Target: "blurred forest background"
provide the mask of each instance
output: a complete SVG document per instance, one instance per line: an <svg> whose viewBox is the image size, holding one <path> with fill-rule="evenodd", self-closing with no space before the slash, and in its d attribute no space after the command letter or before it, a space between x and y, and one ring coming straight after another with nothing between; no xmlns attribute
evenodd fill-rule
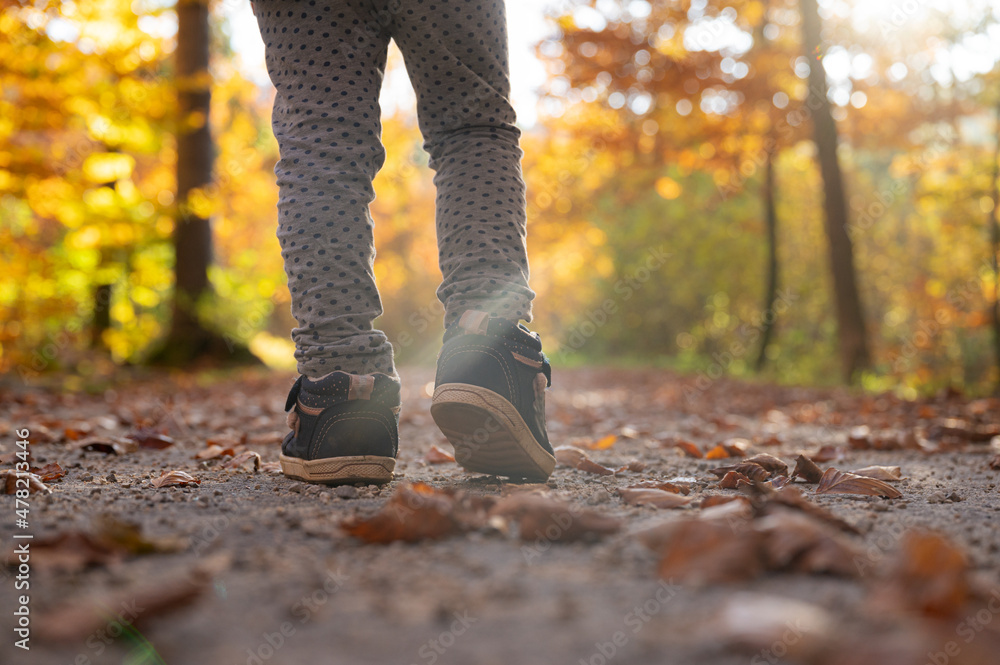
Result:
<svg viewBox="0 0 1000 665"><path fill-rule="evenodd" d="M523 130L533 285L538 295L534 327L561 363L615 362L653 364L698 373L709 381L724 374L812 384L846 380L911 396L948 386L982 394L1000 384L997 208L1000 152L1000 3L993 0L667 0L567 0L549 5L549 36L535 46L548 71L535 122ZM68 371L82 381L122 364L187 363L202 355L237 356L244 347L269 364L291 367L289 298L275 233L277 147L269 128L271 90L247 77L233 48L232 1L0 2L0 370L28 382L52 370ZM385 117L386 164L376 183L376 270L386 313L379 323L395 343L400 362L432 361L439 342L441 310L433 294L440 278L433 226L433 187L412 108L398 107Z"/></svg>

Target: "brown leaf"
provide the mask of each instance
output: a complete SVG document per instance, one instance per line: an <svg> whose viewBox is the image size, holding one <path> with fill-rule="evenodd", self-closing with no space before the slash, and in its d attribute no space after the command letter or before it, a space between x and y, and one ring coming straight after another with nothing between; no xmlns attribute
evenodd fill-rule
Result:
<svg viewBox="0 0 1000 665"><path fill-rule="evenodd" d="M640 540L647 543L657 540L662 544L660 551L661 559L658 568L659 577L666 579L683 580L686 584L697 585L738 582L755 578L763 572L763 562L759 552L761 538L759 533L751 529L734 530L725 520L679 520L657 528L658 534L640 535Z"/></svg>
<svg viewBox="0 0 1000 665"><path fill-rule="evenodd" d="M745 459L744 463L753 463L759 465L769 472L769 474L784 475L788 475L788 466L781 460L774 456L767 453L761 453Z"/></svg>
<svg viewBox="0 0 1000 665"><path fill-rule="evenodd" d="M622 527L619 519L592 511L578 509L567 503L537 494L519 493L501 499L490 513L491 517L500 517L518 523L519 538L523 541L560 542L570 542L588 539L595 539L615 533Z"/></svg>
<svg viewBox="0 0 1000 665"><path fill-rule="evenodd" d="M720 459L732 457L745 457L749 442L745 439L736 438L721 442L704 455L706 459Z"/></svg>
<svg viewBox="0 0 1000 665"><path fill-rule="evenodd" d="M453 455L442 449L436 445L432 445L424 459L430 464L437 464L454 463L455 459Z"/></svg>
<svg viewBox="0 0 1000 665"><path fill-rule="evenodd" d="M139 447L150 449L164 449L172 446L176 443L172 438L151 428L141 427L125 434L125 438L132 440L138 443Z"/></svg>
<svg viewBox="0 0 1000 665"><path fill-rule="evenodd" d="M824 474L816 490L816 494L856 494L874 496L880 496L892 499L901 497L902 493L886 483L873 478L867 478L850 473L841 472L831 466Z"/></svg>
<svg viewBox="0 0 1000 665"><path fill-rule="evenodd" d="M282 473L280 462L276 461L272 462L268 462L261 465L261 471L267 473Z"/></svg>
<svg viewBox="0 0 1000 665"><path fill-rule="evenodd" d="M868 426L863 425L852 428L848 436L848 443L850 448L856 450L861 450L870 449L872 445L870 430Z"/></svg>
<svg viewBox="0 0 1000 665"><path fill-rule="evenodd" d="M92 437L75 441L67 446L67 450L82 450L99 452L107 454L123 455L134 452L138 450L138 443L132 440L119 437L104 438Z"/></svg>
<svg viewBox="0 0 1000 665"><path fill-rule="evenodd" d="M969 583L969 562L964 552L944 536L936 533L920 531L907 531L903 537L900 546L892 558L883 587L873 592L879 603L903 612L917 611L927 615L942 617L958 617L970 599L972 593Z"/></svg>
<svg viewBox="0 0 1000 665"><path fill-rule="evenodd" d="M127 552L111 543L106 543L80 530L60 533L35 540L31 545L31 559L32 567L40 571L56 571L77 572L91 566L104 565L120 561ZM7 558L8 565L15 563L16 558L12 552Z"/></svg>
<svg viewBox="0 0 1000 665"><path fill-rule="evenodd" d="M786 486L768 497L767 501L761 508L761 514L765 515L780 507L795 509L805 513L811 517L817 519L833 526L840 530L854 534L859 535L860 531L849 523L838 517L828 510L810 501L796 486Z"/></svg>
<svg viewBox="0 0 1000 665"><path fill-rule="evenodd" d="M42 482L47 483L58 481L66 475L66 471L57 463L49 463L42 467L38 468L33 467L29 468L30 472L38 476Z"/></svg>
<svg viewBox="0 0 1000 665"><path fill-rule="evenodd" d="M253 451L244 451L221 465L221 468L236 469L240 469L249 466L247 470L251 470L255 473L259 472L261 464L261 456L257 453Z"/></svg>
<svg viewBox="0 0 1000 665"><path fill-rule="evenodd" d="M732 465L709 469L709 471L719 477L723 477L728 473L734 471L739 473L752 480L757 480L761 481L767 478L769 474L767 470L758 464L749 462L743 462L736 465Z"/></svg>
<svg viewBox="0 0 1000 665"><path fill-rule="evenodd" d="M440 490L424 483L415 483L398 488L378 513L366 518L354 516L341 521L340 527L348 534L369 543L384 544L396 541L415 542L427 539L439 539L484 526L487 521L487 512L496 499L471 494L458 490Z"/></svg>
<svg viewBox="0 0 1000 665"><path fill-rule="evenodd" d="M736 489L740 481L749 482L749 479L742 473L735 471L730 471L725 474L723 478L719 481L718 486L724 489Z"/></svg>
<svg viewBox="0 0 1000 665"><path fill-rule="evenodd" d="M585 472L597 475L614 475L615 472L611 469L603 466L587 458L583 460L577 465L577 469Z"/></svg>
<svg viewBox="0 0 1000 665"><path fill-rule="evenodd" d="M990 468L994 470L1000 470L1000 453L991 459L989 463Z"/></svg>
<svg viewBox="0 0 1000 665"><path fill-rule="evenodd" d="M618 436L615 434L609 434L595 441L585 442L581 444L586 449L593 450L604 450L612 447L616 443Z"/></svg>
<svg viewBox="0 0 1000 665"><path fill-rule="evenodd" d="M234 457L236 454L234 448L231 447L225 448L217 444L210 444L210 445L196 454L193 459L204 461L216 459L225 456Z"/></svg>
<svg viewBox="0 0 1000 665"><path fill-rule="evenodd" d="M587 454L582 450L573 446L559 446L554 449L555 456L559 464L597 475L614 475L615 471L609 468L603 466L591 460Z"/></svg>
<svg viewBox="0 0 1000 665"><path fill-rule="evenodd" d="M857 576L860 572L855 564L855 557L861 556L861 550L843 535L804 513L786 508L781 508L760 519L755 527L764 537L762 541L764 547L766 566L769 570L799 572L818 574L826 573L849 577Z"/></svg>
<svg viewBox="0 0 1000 665"><path fill-rule="evenodd" d="M674 508L684 506L690 503L691 499L678 494L658 489L640 487L621 488L617 492L628 505L648 505L660 508Z"/></svg>
<svg viewBox="0 0 1000 665"><path fill-rule="evenodd" d="M856 469L849 472L856 475L884 481L893 481L901 479L901 469L897 466L869 466L860 469Z"/></svg>
<svg viewBox="0 0 1000 665"><path fill-rule="evenodd" d="M800 453L796 459L796 464L792 473L792 477L799 477L810 483L818 483L822 477L823 473L819 467L808 457Z"/></svg>
<svg viewBox="0 0 1000 665"><path fill-rule="evenodd" d="M664 446L677 448L686 456L694 458L703 458L704 455L697 445L690 441L684 440L676 440L668 444L665 442Z"/></svg>
<svg viewBox="0 0 1000 665"><path fill-rule="evenodd" d="M39 636L42 640L67 644L80 643L89 636L104 634L109 625L107 608L135 608L136 614L122 617L132 625L138 627L146 625L153 619L189 605L210 587L211 574L199 567L189 572L143 586L123 591L108 597L91 597L74 599L45 612L37 621Z"/></svg>
<svg viewBox="0 0 1000 665"><path fill-rule="evenodd" d="M814 462L818 464L841 459L844 457L844 450L838 446L830 445L821 446L815 453L808 454L808 457Z"/></svg>
<svg viewBox="0 0 1000 665"><path fill-rule="evenodd" d="M179 470L167 471L162 472L161 476L151 481L151 487L160 488L174 486L182 486L198 485L201 481L192 476L186 472Z"/></svg>
<svg viewBox="0 0 1000 665"><path fill-rule="evenodd" d="M782 488L786 486L791 480L788 476L777 476L760 484L766 487L777 490Z"/></svg>
<svg viewBox="0 0 1000 665"><path fill-rule="evenodd" d="M717 506L736 501L742 502L748 505L750 505L746 498L737 496L711 495L705 497L701 502L699 507L703 509Z"/></svg>
<svg viewBox="0 0 1000 665"><path fill-rule="evenodd" d="M0 484L4 489L3 493L9 495L13 495L19 490L28 489L29 493L43 492L47 494L52 492L38 476L32 473L16 472L15 470L7 469L0 472Z"/></svg>
<svg viewBox="0 0 1000 665"><path fill-rule="evenodd" d="M566 445L554 447L554 455L559 465L568 467L575 468L580 461L588 457L585 451L574 446Z"/></svg>
<svg viewBox="0 0 1000 665"><path fill-rule="evenodd" d="M648 466L645 462L637 460L633 460L615 470L614 473L617 474L626 471L637 473L640 473L645 470Z"/></svg>
<svg viewBox="0 0 1000 665"><path fill-rule="evenodd" d="M634 488L643 488L658 489L664 491L688 495L691 490L689 485L685 484L679 484L669 481L649 480L639 482L629 487Z"/></svg>

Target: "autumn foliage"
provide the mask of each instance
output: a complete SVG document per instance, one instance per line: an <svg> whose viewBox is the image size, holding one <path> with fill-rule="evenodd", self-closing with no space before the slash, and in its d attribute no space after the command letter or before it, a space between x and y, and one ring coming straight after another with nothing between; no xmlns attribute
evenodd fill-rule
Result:
<svg viewBox="0 0 1000 665"><path fill-rule="evenodd" d="M791 0L705 0L689 3L604 0L560 5L537 52L549 70L538 122L523 135L533 286L538 294L534 326L562 362L642 358L707 375L751 373L758 364L781 381L825 382L838 375L837 334L822 218L823 192L810 131L814 95L829 95L837 124L857 277L874 361L862 379L867 388L900 388L904 394L951 385L985 391L1000 379L994 356L991 313L997 296L996 247L990 241L996 206L998 66L995 55L999 14L943 13L921 6L907 15L859 3L824 9L823 53L803 54L798 3ZM53 369L69 369L83 376L120 364L142 362L170 327L176 180L175 16L172 7L152 2L5 2L0 3L0 310L0 369L28 380ZM182 121L211 123L215 147L215 181L182 203L212 221L215 254L210 276L214 298L200 313L205 325L276 364L289 364L289 300L274 231L276 192L272 170L278 152L269 127L271 92L248 79L231 45L225 3L213 6L212 107L210 117ZM402 109L385 119L383 137L389 157L376 183L376 272L386 311L381 321L403 361L433 359L440 333L433 187L412 110ZM775 211L776 291L768 300L767 190ZM809 90L810 63L826 67L830 91Z"/></svg>

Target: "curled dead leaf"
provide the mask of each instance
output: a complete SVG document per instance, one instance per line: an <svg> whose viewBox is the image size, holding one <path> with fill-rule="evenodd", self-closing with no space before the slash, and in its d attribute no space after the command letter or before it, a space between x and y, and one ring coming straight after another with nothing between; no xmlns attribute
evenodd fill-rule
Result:
<svg viewBox="0 0 1000 665"><path fill-rule="evenodd" d="M821 469L808 457L800 453L796 459L796 464L792 473L792 477L799 477L809 483L818 483L822 477L823 473Z"/></svg>
<svg viewBox="0 0 1000 665"><path fill-rule="evenodd" d="M123 455L134 452L138 450L138 443L132 440L121 437L100 438L92 437L77 440L67 446L67 450L82 450L99 452L107 454Z"/></svg>
<svg viewBox="0 0 1000 665"><path fill-rule="evenodd" d="M632 460L615 470L614 473L616 474L628 471L635 473L640 473L646 469L648 465L644 462L639 460Z"/></svg>
<svg viewBox="0 0 1000 665"><path fill-rule="evenodd" d="M838 517L828 510L814 503L804 496L801 490L793 486L787 486L770 495L761 508L761 514L765 515L778 508L783 507L801 511L813 518L819 520L846 532L859 535L860 531L849 523Z"/></svg>
<svg viewBox="0 0 1000 665"><path fill-rule="evenodd" d="M855 494L873 496L880 496L892 499L901 497L903 493L880 480L858 476L854 474L841 472L831 466L823 475L816 490L816 494Z"/></svg>
<svg viewBox="0 0 1000 665"><path fill-rule="evenodd" d="M581 449L571 446L559 446L554 449L555 456L559 464L597 475L614 475L615 471L609 468L603 466L591 460L587 454Z"/></svg>
<svg viewBox="0 0 1000 665"><path fill-rule="evenodd" d="M1000 470L1000 453L991 459L989 463L990 468L994 470Z"/></svg>
<svg viewBox="0 0 1000 665"><path fill-rule="evenodd" d="M901 468L897 466L870 466L859 469L855 469L850 472L856 475L884 481L895 481L901 479Z"/></svg>
<svg viewBox="0 0 1000 665"><path fill-rule="evenodd" d="M548 543L598 539L617 532L621 527L621 521L617 518L592 511L579 509L567 503L537 494L519 493L501 499L490 513L491 518L498 516L517 523L519 536L522 541Z"/></svg>
<svg viewBox="0 0 1000 665"><path fill-rule="evenodd" d="M485 526L489 517L488 513L496 498L477 495L454 489L441 490L424 483L415 483L398 488L379 511L370 517L350 517L341 522L340 526L346 533L368 543L385 544L396 541L413 542L430 539L439 539Z"/></svg>
<svg viewBox="0 0 1000 665"><path fill-rule="evenodd" d="M126 434L125 438L135 441L141 448L158 449L164 449L173 446L175 442L172 438L151 428L141 427Z"/></svg>
<svg viewBox="0 0 1000 665"><path fill-rule="evenodd" d="M704 455L697 445L690 441L681 439L677 439L672 441L664 442L663 446L677 448L686 456L694 458L703 458Z"/></svg>
<svg viewBox="0 0 1000 665"><path fill-rule="evenodd" d="M718 487L725 489L737 489L738 483L741 481L749 482L749 479L742 473L735 471L728 471L718 483Z"/></svg>
<svg viewBox="0 0 1000 665"><path fill-rule="evenodd" d="M157 488L176 486L182 486L198 485L202 482L184 471L176 470L172 471L164 471L158 478L151 480L151 486Z"/></svg>
<svg viewBox="0 0 1000 665"><path fill-rule="evenodd" d="M658 568L660 578L682 580L687 584L696 585L737 582L755 578L764 571L763 561L759 554L761 535L753 529L734 530L726 520L703 520L693 519L675 521L656 528L657 533L640 534L640 540L645 543L659 543L661 558Z"/></svg>
<svg viewBox="0 0 1000 665"><path fill-rule="evenodd" d="M767 453L761 453L745 459L744 463L751 463L759 465L771 474L783 476L788 474L788 466L781 460L774 456Z"/></svg>
<svg viewBox="0 0 1000 665"><path fill-rule="evenodd" d="M646 488L657 489L669 492L684 494L689 494L691 490L690 486L685 483L676 483L668 481L652 480L647 480L639 482L629 487L634 488Z"/></svg>
<svg viewBox="0 0 1000 665"><path fill-rule="evenodd" d="M861 549L840 533L804 513L786 508L778 508L760 519L754 527L765 536L762 541L765 554L767 568L771 570L824 574L832 574L848 577L857 576L860 572L855 564L855 558L863 555Z"/></svg>
<svg viewBox="0 0 1000 665"><path fill-rule="evenodd" d="M903 536L898 550L893 554L883 586L874 592L876 601L888 608L904 612L917 611L927 615L942 617L957 617L971 597L972 593L969 582L969 561L963 550L941 534L922 531L909 531Z"/></svg>
<svg viewBox="0 0 1000 665"><path fill-rule="evenodd" d="M244 451L221 465L222 468L233 469L242 469L251 470L255 473L259 472L261 465L261 456L257 453L253 451Z"/></svg>
<svg viewBox="0 0 1000 665"><path fill-rule="evenodd" d="M732 457L745 457L749 444L749 440L738 438L734 438L719 443L704 455L706 459L722 459Z"/></svg>
<svg viewBox="0 0 1000 665"><path fill-rule="evenodd" d="M769 472L763 467L755 463L748 462L744 462L739 464L720 467L708 470L719 478L723 477L728 473L734 471L752 480L762 481L769 476Z"/></svg>
<svg viewBox="0 0 1000 665"><path fill-rule="evenodd" d="M212 444L195 454L193 459L203 461L211 460L226 456L234 457L236 454L234 448L230 447L226 447L216 444Z"/></svg>
<svg viewBox="0 0 1000 665"><path fill-rule="evenodd" d="M428 452L424 458L429 464L436 464L455 463L455 457L443 449L436 445L432 445Z"/></svg>
<svg viewBox="0 0 1000 665"><path fill-rule="evenodd" d="M809 458L814 462L818 464L841 459L844 457L845 453L843 448L832 445L823 445L815 452L808 455Z"/></svg>
<svg viewBox="0 0 1000 665"><path fill-rule="evenodd" d="M30 472L38 476L43 483L49 483L58 481L66 475L66 471L57 463L51 463L39 468L34 467L28 468Z"/></svg>
<svg viewBox="0 0 1000 665"><path fill-rule="evenodd" d="M32 473L18 472L14 470L8 469L0 472L0 482L4 489L4 494L11 495L15 494L19 490L28 489L29 493L41 492L48 494L52 492L45 484L40 477Z"/></svg>
<svg viewBox="0 0 1000 665"><path fill-rule="evenodd" d="M711 495L706 497L701 501L700 508L704 509L722 505L735 501L749 503L744 497L734 496Z"/></svg>
<svg viewBox="0 0 1000 665"><path fill-rule="evenodd" d="M675 508L687 505L691 502L691 499L678 494L658 489L641 487L631 487L617 490L619 494L628 505L648 505L659 508Z"/></svg>

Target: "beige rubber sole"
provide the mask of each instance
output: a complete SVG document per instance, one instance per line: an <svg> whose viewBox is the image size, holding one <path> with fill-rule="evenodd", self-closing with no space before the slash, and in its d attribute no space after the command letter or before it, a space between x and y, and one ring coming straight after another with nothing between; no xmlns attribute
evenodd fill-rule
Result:
<svg viewBox="0 0 1000 665"><path fill-rule="evenodd" d="M282 454L279 459L281 468L285 476L308 482L331 485L350 484L361 482L372 484L383 484L392 481L395 459L389 457L375 456L349 456L310 460L288 457Z"/></svg>
<svg viewBox="0 0 1000 665"><path fill-rule="evenodd" d="M490 390L470 384L451 383L437 386L432 397L431 416L454 448L456 461L466 470L493 475L544 482L550 476L557 460L538 443L514 406L501 396Z"/></svg>

